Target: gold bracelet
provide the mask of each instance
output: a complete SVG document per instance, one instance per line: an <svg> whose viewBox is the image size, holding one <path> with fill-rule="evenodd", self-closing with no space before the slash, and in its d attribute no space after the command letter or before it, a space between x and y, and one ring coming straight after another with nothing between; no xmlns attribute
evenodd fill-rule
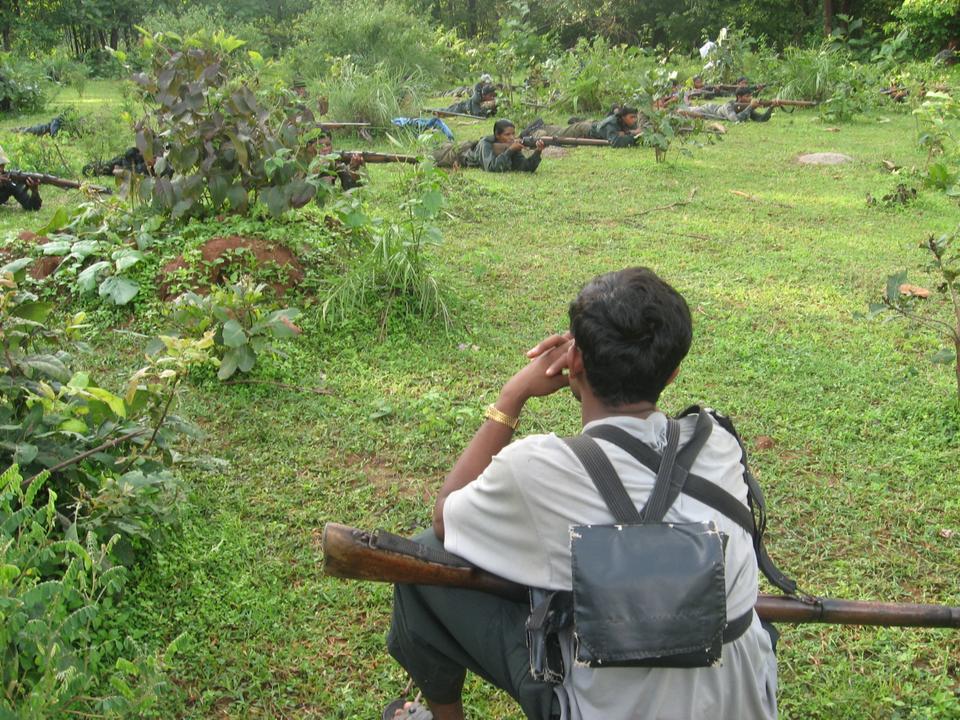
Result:
<svg viewBox="0 0 960 720"><path fill-rule="evenodd" d="M519 423L519 417L515 418L508 415L496 408L494 404L490 404L486 409L484 416L485 418L507 426L515 431L518 427Z"/></svg>

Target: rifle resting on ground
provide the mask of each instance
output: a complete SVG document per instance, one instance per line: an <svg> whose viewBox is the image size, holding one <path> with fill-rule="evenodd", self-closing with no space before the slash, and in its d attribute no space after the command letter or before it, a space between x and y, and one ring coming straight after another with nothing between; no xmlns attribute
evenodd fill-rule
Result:
<svg viewBox="0 0 960 720"><path fill-rule="evenodd" d="M358 156L362 159L364 163L397 163L418 164L422 159L416 156L399 154L384 153L360 150L359 151L349 150L347 151L337 151L343 160L348 162L354 157Z"/></svg>
<svg viewBox="0 0 960 720"><path fill-rule="evenodd" d="M348 122L328 121L324 121L317 124L323 130L328 130L350 128L369 128L372 124L368 122Z"/></svg>
<svg viewBox="0 0 960 720"><path fill-rule="evenodd" d="M761 99L755 99L752 104L759 107L816 107L818 103L813 101L782 99L771 99L767 100ZM737 103L738 107L744 108L752 103Z"/></svg>
<svg viewBox="0 0 960 720"><path fill-rule="evenodd" d="M112 194L110 189L99 185L89 184L83 184L77 181L70 180L47 174L12 170L7 170L0 174L8 178L13 182L24 183L28 180L35 180L42 185L50 185L62 189L81 189L85 187L100 194Z"/></svg>
<svg viewBox="0 0 960 720"><path fill-rule="evenodd" d="M416 584L455 587L482 591L520 602L527 601L527 588L474 567L459 557L380 530L369 532L335 523L326 523L323 532L324 574L335 577L404 584ZM795 623L819 623L900 627L921 627L960 628L960 607L933 605L842 600L827 598L806 599L760 594L755 607L760 618L770 622Z"/></svg>

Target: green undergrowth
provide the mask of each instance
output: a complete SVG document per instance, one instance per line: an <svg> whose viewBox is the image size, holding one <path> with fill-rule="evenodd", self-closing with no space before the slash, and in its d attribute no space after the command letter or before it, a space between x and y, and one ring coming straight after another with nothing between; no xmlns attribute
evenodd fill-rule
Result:
<svg viewBox="0 0 960 720"><path fill-rule="evenodd" d="M852 316L880 297L888 273L909 268L911 283L931 285L919 242L960 224L957 202L921 186L912 118L895 109L829 130L810 113L776 113L771 123L733 126L721 141L658 165L651 150L574 149L546 159L534 175L452 173L445 186L444 244L432 251L442 281L456 292L455 326L447 331L400 314L381 341L375 312L335 327L325 324L310 287L297 299L303 336L279 357L265 357L250 382L222 385L211 376L194 377L180 410L204 429L203 450L231 463L222 473L188 473L193 495L177 539L160 547L131 578L123 600L124 631L146 647L159 648L183 633L169 667L177 691L162 698L161 717L372 718L403 689L406 679L383 649L390 611L390 587L323 578L320 533L325 521L406 533L428 524L434 492L503 383L523 362L523 352L546 334L565 328L566 304L594 274L634 264L649 265L684 293L694 313L694 349L662 403L672 413L702 402L733 416L747 441L770 508L769 549L808 592L843 598L960 604L960 496L957 491L960 421L950 368L929 363L938 341L906 324L857 321ZM960 717L960 639L954 631L781 626L779 699L783 719L952 718ZM119 310L97 313L96 372L121 377L137 364L142 341L127 332L110 332L107 325L145 330L163 318L162 304L146 302L135 315ZM522 418L522 432L576 432L579 412L567 394L532 402ZM403 194L405 170L394 166L371 167L367 206L388 217ZM471 717L520 718L517 708L478 682L469 683L466 704ZM321 229L312 211L247 230L296 243ZM868 206L865 197L887 195L902 181L921 190L916 200L903 207ZM31 228L45 220L10 207L0 209L0 230ZM854 161L833 167L800 166L799 153L846 152ZM341 272L335 261L316 258L317 288ZM488 123L453 122L460 139L488 132ZM883 168L882 159L904 168L895 177Z"/></svg>

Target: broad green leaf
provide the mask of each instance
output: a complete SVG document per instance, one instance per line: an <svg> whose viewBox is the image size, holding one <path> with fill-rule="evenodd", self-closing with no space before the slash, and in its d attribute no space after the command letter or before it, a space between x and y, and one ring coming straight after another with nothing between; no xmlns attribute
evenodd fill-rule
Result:
<svg viewBox="0 0 960 720"><path fill-rule="evenodd" d="M0 586L5 585L20 575L20 569L16 565L8 564L0 565Z"/></svg>
<svg viewBox="0 0 960 720"><path fill-rule="evenodd" d="M21 466L28 465L36 459L38 452L38 448L34 444L23 442L25 443L17 443L13 458L13 462Z"/></svg>
<svg viewBox="0 0 960 720"><path fill-rule="evenodd" d="M218 378L221 380L229 379L237 370L239 362L238 353L237 349L231 349L226 352L220 362L220 366L218 372Z"/></svg>
<svg viewBox="0 0 960 720"><path fill-rule="evenodd" d="M54 308L54 304L49 302L24 302L10 310L10 315L38 323L43 323Z"/></svg>
<svg viewBox="0 0 960 720"><path fill-rule="evenodd" d="M956 358L956 355L954 351L948 348L942 348L931 357L931 362L938 364L948 364L953 363Z"/></svg>
<svg viewBox="0 0 960 720"><path fill-rule="evenodd" d="M126 409L124 400L105 389L97 387L90 387L85 391L91 396L105 403L115 415L121 417L126 417Z"/></svg>
<svg viewBox="0 0 960 720"><path fill-rule="evenodd" d="M72 612L64 621L61 625L60 630L63 636L69 638L89 624L95 619L98 613L98 608L94 605L87 605Z"/></svg>
<svg viewBox="0 0 960 720"><path fill-rule="evenodd" d="M275 217L279 217L289 206L286 195L281 187L268 187L260 191L261 197L266 204L271 214Z"/></svg>
<svg viewBox="0 0 960 720"><path fill-rule="evenodd" d="M23 279L25 269L33 264L33 258L20 258L7 263L0 268L0 275L10 273L19 281Z"/></svg>
<svg viewBox="0 0 960 720"><path fill-rule="evenodd" d="M130 248L126 248L113 254L113 259L115 260L117 272L122 272L136 264L145 258L141 251Z"/></svg>
<svg viewBox="0 0 960 720"><path fill-rule="evenodd" d="M89 373L84 372L76 372L71 378L68 384L69 387L73 389L85 389L90 383Z"/></svg>
<svg viewBox="0 0 960 720"><path fill-rule="evenodd" d="M65 207L60 207L55 212L47 224L37 231L37 235L48 235L61 229L67 225L70 221L70 217L69 213Z"/></svg>
<svg viewBox="0 0 960 720"><path fill-rule="evenodd" d="M63 422L58 426L58 430L65 432L69 432L81 434L86 434L89 428L84 422L76 418L71 418Z"/></svg>
<svg viewBox="0 0 960 720"><path fill-rule="evenodd" d="M77 277L77 283L82 292L88 293L93 292L97 284L97 275L111 265L108 261L99 261L82 270Z"/></svg>
<svg viewBox="0 0 960 720"><path fill-rule="evenodd" d="M73 242L69 240L55 240L42 245L42 253L46 256L60 256L67 255L72 250Z"/></svg>
<svg viewBox="0 0 960 720"><path fill-rule="evenodd" d="M245 345L236 349L238 356L238 367L240 371L246 373L254 368L256 361L256 356L252 348L249 345Z"/></svg>
<svg viewBox="0 0 960 720"><path fill-rule="evenodd" d="M101 298L109 297L115 305L124 305L131 301L137 294L139 290L139 286L135 281L116 276L111 276L102 282L99 289L99 294Z"/></svg>
<svg viewBox="0 0 960 720"><path fill-rule="evenodd" d="M234 319L230 319L223 325L222 334L223 344L228 347L233 348L238 348L247 343L247 337L245 331L238 321Z"/></svg>
<svg viewBox="0 0 960 720"><path fill-rule="evenodd" d="M68 369L61 359L53 355L47 354L28 356L20 360L20 365L29 368L55 380L63 382L68 382L71 375Z"/></svg>

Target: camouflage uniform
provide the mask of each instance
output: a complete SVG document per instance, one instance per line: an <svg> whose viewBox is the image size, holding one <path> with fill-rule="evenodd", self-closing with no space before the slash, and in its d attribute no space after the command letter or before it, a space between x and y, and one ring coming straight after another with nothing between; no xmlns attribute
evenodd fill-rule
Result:
<svg viewBox="0 0 960 720"><path fill-rule="evenodd" d="M495 115L496 111L496 104L483 101L481 93L481 87L477 86L474 90L473 95L469 98L454 104L444 109L445 111L478 116L481 117L489 117Z"/></svg>
<svg viewBox="0 0 960 720"><path fill-rule="evenodd" d="M466 167L479 167L470 163L476 162L472 152L477 144L476 140L470 140L457 143L454 142L444 143L431 153L436 166L443 168Z"/></svg>
<svg viewBox="0 0 960 720"><path fill-rule="evenodd" d="M627 132L636 128L624 129L621 124L619 115L612 114L602 120L598 121L581 121L567 126L551 125L544 125L532 134L533 138L546 137L566 137L600 139L608 141L612 147L625 147L633 145L636 141L635 137Z"/></svg>
<svg viewBox="0 0 960 720"><path fill-rule="evenodd" d="M753 107L749 106L738 112L736 108L736 99L723 104L707 104L699 106L689 106L680 108L685 114L707 120L724 120L737 123L752 120L758 122L765 122L769 120L772 114L773 108L769 108L765 114Z"/></svg>
<svg viewBox="0 0 960 720"><path fill-rule="evenodd" d="M508 172L513 171L534 172L540 164L541 155L538 151L526 156L522 151L506 149L497 154L495 146L496 140L495 136L491 135L481 139L470 154L471 158L468 166L477 166L488 172Z"/></svg>
<svg viewBox="0 0 960 720"><path fill-rule="evenodd" d="M24 210L32 211L36 211L40 209L42 205L42 200L37 188L30 189L25 183L15 182L9 179L0 181L0 205L5 204L11 197L15 198ZM6 166L8 160L2 147L0 147L0 165Z"/></svg>

